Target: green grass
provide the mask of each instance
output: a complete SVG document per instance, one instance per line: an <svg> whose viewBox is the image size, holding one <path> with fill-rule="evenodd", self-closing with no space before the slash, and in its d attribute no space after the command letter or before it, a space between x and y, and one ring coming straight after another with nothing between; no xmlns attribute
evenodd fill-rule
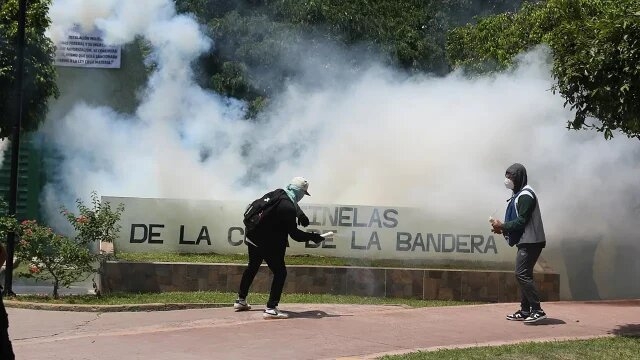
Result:
<svg viewBox="0 0 640 360"><path fill-rule="evenodd" d="M402 355L386 356L379 358L385 360L477 360L481 359L504 360L597 360L609 360L636 359L640 358L640 337L621 336L586 340L533 343L534 342L510 345L487 347L478 347L463 349L451 349L428 352L419 352Z"/></svg>
<svg viewBox="0 0 640 360"><path fill-rule="evenodd" d="M116 305L137 304L162 303L232 303L236 297L236 293L208 292L168 292L164 293L149 293L137 294L121 293L105 295L101 297L90 295L61 296L58 300L47 296L27 295L21 295L10 300L29 302L42 302L56 304ZM413 307L431 307L476 304L472 302L405 299L366 297L339 295L315 294L283 294L281 303L311 303L334 304L359 304L382 305L405 305ZM251 293L248 299L249 303L262 304L267 302L268 294L260 293Z"/></svg>
<svg viewBox="0 0 640 360"><path fill-rule="evenodd" d="M418 268L459 269L474 269L483 270L487 269L502 270L512 270L512 264L492 264L488 263L464 261L432 262L427 262L423 260L381 260L348 258L328 257L308 255L290 255L285 257L287 265L309 265L332 266L354 266L377 267L399 267L403 268L412 267ZM225 255L209 253L205 254L154 253L116 253L117 260L136 262L174 262L197 263L225 263L246 264L248 259L247 255L243 254L237 254Z"/></svg>

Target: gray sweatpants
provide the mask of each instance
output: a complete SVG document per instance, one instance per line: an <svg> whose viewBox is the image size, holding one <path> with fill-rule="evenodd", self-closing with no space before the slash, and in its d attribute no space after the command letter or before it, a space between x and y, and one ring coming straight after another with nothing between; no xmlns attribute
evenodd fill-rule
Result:
<svg viewBox="0 0 640 360"><path fill-rule="evenodd" d="M528 312L537 310L541 310L540 299L539 294L535 286L533 275L534 267L542 251L542 247L532 246L534 247L524 247L518 248L516 259L515 276L520 286L521 294L521 310L524 312Z"/></svg>

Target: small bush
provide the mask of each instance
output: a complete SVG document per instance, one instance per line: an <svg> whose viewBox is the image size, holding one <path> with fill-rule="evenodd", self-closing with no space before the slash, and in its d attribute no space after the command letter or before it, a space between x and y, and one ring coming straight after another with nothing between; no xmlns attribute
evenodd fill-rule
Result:
<svg viewBox="0 0 640 360"><path fill-rule="evenodd" d="M85 245L67 237L57 234L50 228L39 224L34 220L21 221L19 230L20 238L16 251L18 259L29 264L28 271L21 273L21 276L43 280L53 280L54 285L53 292L54 298L58 298L58 291L61 286L68 287L73 283L87 278L93 271L92 265L94 257Z"/></svg>

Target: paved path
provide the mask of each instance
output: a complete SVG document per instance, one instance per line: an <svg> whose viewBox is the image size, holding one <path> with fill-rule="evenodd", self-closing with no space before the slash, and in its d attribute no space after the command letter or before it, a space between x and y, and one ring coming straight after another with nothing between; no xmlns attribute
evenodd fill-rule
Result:
<svg viewBox="0 0 640 360"><path fill-rule="evenodd" d="M410 309L392 306L282 304L281 309L290 311L292 318L285 320L262 320L261 306L250 312L235 313L229 308L186 310L155 312L102 313L46 311L9 308L10 332L18 359L110 360L151 359L157 360L228 359L369 359L388 353L400 353L412 350L510 343L533 339L538 340L580 338L613 335L623 332L640 332L640 300L619 302L571 303L567 302L547 303L543 305L550 318L542 325L528 325L504 320L504 316L516 308L516 304L497 304L455 307Z"/></svg>

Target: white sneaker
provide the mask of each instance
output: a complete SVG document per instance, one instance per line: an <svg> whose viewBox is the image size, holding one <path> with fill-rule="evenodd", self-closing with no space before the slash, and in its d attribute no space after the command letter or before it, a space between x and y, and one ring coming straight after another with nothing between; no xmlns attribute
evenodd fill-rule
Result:
<svg viewBox="0 0 640 360"><path fill-rule="evenodd" d="M251 309L251 306L243 299L236 299L234 303L234 307L235 311L247 311Z"/></svg>
<svg viewBox="0 0 640 360"><path fill-rule="evenodd" d="M282 312L276 308L268 308L264 310L263 318L266 319L285 319L289 317L288 313Z"/></svg>

